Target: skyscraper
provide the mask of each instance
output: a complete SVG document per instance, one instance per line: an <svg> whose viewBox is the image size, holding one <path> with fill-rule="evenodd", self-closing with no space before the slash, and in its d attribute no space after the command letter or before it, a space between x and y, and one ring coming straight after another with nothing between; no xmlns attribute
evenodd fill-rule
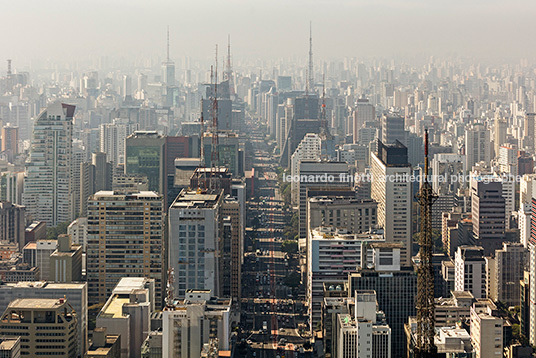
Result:
<svg viewBox="0 0 536 358"><path fill-rule="evenodd" d="M398 115L394 115L383 115L381 118L381 141L386 144L394 144L396 140L403 142L405 141L404 118Z"/></svg>
<svg viewBox="0 0 536 358"><path fill-rule="evenodd" d="M217 192L201 193L194 191L183 190L177 197L170 207L169 212L169 263L175 273L175 296L184 298L187 290L192 289L210 290L219 296L221 282L219 273L220 267L219 260L220 214L223 198L223 189Z"/></svg>
<svg viewBox="0 0 536 358"><path fill-rule="evenodd" d="M120 279L124 277L143 277L155 279L156 285L156 306L161 307L163 290L162 286L163 276L162 268L165 262L163 255L163 203L162 196L154 192L142 192L127 194L119 194L109 191L100 191L90 197L88 204L88 233L87 256L88 297L91 304L104 303Z"/></svg>
<svg viewBox="0 0 536 358"><path fill-rule="evenodd" d="M72 221L71 200L72 125L75 106L64 104L60 102L54 102L41 112L35 122L29 162L27 166L27 178L23 195L23 203L32 219L46 222L49 226L54 226L64 222Z"/></svg>
<svg viewBox="0 0 536 358"><path fill-rule="evenodd" d="M491 150L492 150L490 138L490 131L483 124L477 123L467 128L465 136L465 147L466 161L465 170L471 171L474 164L483 161L488 164L491 160Z"/></svg>
<svg viewBox="0 0 536 358"><path fill-rule="evenodd" d="M477 176L471 176L471 196L473 232L476 244L483 247L486 255L491 255L498 249L500 249L505 238L505 199L503 196L503 184L499 181L490 176L481 177Z"/></svg>
<svg viewBox="0 0 536 358"><path fill-rule="evenodd" d="M371 196L378 204L377 214L378 224L384 227L386 240L390 242L400 242L404 245L401 251L401 264L405 266L411 266L411 253L412 235L411 231L412 215L411 205L412 201L411 192L411 184L409 180L409 176L411 172L411 166L408 162L407 149L404 145L397 141L395 145L389 146L384 145L382 141L378 141L378 153L371 153L371 171L372 177Z"/></svg>
<svg viewBox="0 0 536 358"><path fill-rule="evenodd" d="M155 131L136 131L126 139L126 151L125 174L142 174L146 175L149 181L149 190L157 192L166 196L165 157L165 138L160 135Z"/></svg>

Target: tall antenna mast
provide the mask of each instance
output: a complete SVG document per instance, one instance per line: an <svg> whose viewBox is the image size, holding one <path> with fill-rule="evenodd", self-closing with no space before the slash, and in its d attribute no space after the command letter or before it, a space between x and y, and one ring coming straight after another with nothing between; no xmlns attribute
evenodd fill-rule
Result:
<svg viewBox="0 0 536 358"><path fill-rule="evenodd" d="M167 63L171 62L170 61L170 44L169 29L169 25L167 28Z"/></svg>
<svg viewBox="0 0 536 358"><path fill-rule="evenodd" d="M214 88L212 108L212 140L211 163L211 172L210 189L214 189L213 186L213 179L218 162L219 165L219 157L218 144L219 140L218 135L218 102L217 98L218 66L218 47L216 44L215 51L215 60L214 83Z"/></svg>
<svg viewBox="0 0 536 358"><path fill-rule="evenodd" d="M313 57L313 52L312 48L313 44L312 39L312 20L310 23L310 30L309 49L309 53L308 74L308 80L307 78L308 84L308 89L313 90L314 90L314 78Z"/></svg>
<svg viewBox="0 0 536 358"><path fill-rule="evenodd" d="M12 75L12 71L11 64L12 60L10 59L8 59L7 62L7 75L8 77Z"/></svg>
<svg viewBox="0 0 536 358"><path fill-rule="evenodd" d="M437 197L434 193L428 177L429 173L428 140L428 130L425 129L424 147L425 153L424 178L419 193L417 197L420 208L420 235L419 239L420 251L419 250L420 261L417 270L417 298L416 302L417 316L417 326L415 356L417 358L421 358L436 357L437 349L434 344L435 328L435 321L434 280L434 276L432 264L433 251L432 234L432 206Z"/></svg>
<svg viewBox="0 0 536 358"><path fill-rule="evenodd" d="M230 93L231 97L234 97L236 93L235 92L233 74L231 59L231 46L230 33L228 36L228 41L227 62L227 69L225 73L225 80L227 80L228 81Z"/></svg>

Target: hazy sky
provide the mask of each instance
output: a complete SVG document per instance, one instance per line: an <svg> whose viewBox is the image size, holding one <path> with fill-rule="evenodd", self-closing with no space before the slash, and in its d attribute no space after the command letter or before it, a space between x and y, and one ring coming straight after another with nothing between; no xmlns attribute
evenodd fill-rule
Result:
<svg viewBox="0 0 536 358"><path fill-rule="evenodd" d="M261 0L47 0L1 0L2 6L0 18L0 60L11 58L21 61L40 57L59 58L70 58L105 55L165 55L165 41L166 25L171 27L172 58L186 55L196 58L213 57L216 42L223 51L227 41L227 33L231 34L234 56L273 58L298 56L307 58L309 21L313 21L314 52L317 59L340 58L346 56L359 56L364 57L419 54L438 55L451 54L496 58L510 57L533 57L536 53L534 38L536 31L536 1L531 0Z"/></svg>

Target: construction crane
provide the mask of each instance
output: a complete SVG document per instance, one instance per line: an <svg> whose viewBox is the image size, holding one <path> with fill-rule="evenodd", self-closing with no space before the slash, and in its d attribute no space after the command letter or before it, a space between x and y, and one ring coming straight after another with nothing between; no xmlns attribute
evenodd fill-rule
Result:
<svg viewBox="0 0 536 358"><path fill-rule="evenodd" d="M435 357L437 354L437 349L434 344L435 327L434 308L434 277L432 263L433 246L432 235L432 205L437 198L428 179L429 169L428 146L428 129L425 130L424 146L425 154L424 173L420 191L417 197L420 208L420 228L419 243L420 247L419 256L419 261L417 271L417 298L416 302L417 318L417 326L415 350L415 358L424 358Z"/></svg>

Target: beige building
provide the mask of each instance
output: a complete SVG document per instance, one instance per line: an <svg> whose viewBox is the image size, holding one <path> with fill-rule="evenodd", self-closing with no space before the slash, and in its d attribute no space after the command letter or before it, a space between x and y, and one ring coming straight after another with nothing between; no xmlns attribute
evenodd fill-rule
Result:
<svg viewBox="0 0 536 358"><path fill-rule="evenodd" d="M363 200L346 197L326 196L312 197L308 199L307 216L309 225L308 230L323 226L330 226L339 229L344 229L351 233L357 233L367 232L371 229L377 227L377 203L372 200Z"/></svg>
<svg viewBox="0 0 536 358"><path fill-rule="evenodd" d="M205 343L212 339L218 339L218 350L230 350L231 320L231 300L227 298L214 298L210 290L187 290L185 299L172 302L162 313L162 357L198 358Z"/></svg>
<svg viewBox="0 0 536 358"><path fill-rule="evenodd" d="M82 279L82 245L72 244L70 235L60 235L58 238L58 249L53 252L50 257L50 275L51 281L67 283L76 282L80 282Z"/></svg>
<svg viewBox="0 0 536 358"><path fill-rule="evenodd" d="M96 327L93 332L93 337L92 344L89 348L88 352L86 353L85 358L121 358L121 339L120 335L116 334L107 334L107 329L103 327Z"/></svg>
<svg viewBox="0 0 536 358"><path fill-rule="evenodd" d="M41 356L68 357L77 357L78 344L77 315L71 305L63 298L57 299L16 299L10 303L0 319L0 336L13 337L23 336L25 341L21 346L21 355L35 357Z"/></svg>
<svg viewBox="0 0 536 358"><path fill-rule="evenodd" d="M154 309L155 281L141 277L122 278L113 291L113 292L99 313L96 320L97 327L104 327L111 334L120 335L121 338L120 347L121 358L141 358L141 348L150 330L150 317Z"/></svg>
<svg viewBox="0 0 536 358"><path fill-rule="evenodd" d="M475 303L471 309L471 321L470 325L471 339L475 353L475 358L501 357L503 353L503 319L494 316L495 306L490 300L481 300Z"/></svg>
<svg viewBox="0 0 536 358"><path fill-rule="evenodd" d="M124 277L137 277L141 276L154 279L156 283L156 307L162 307L163 277L162 267L164 263L163 248L163 202L162 195L149 191L145 191L128 194L121 194L111 191L100 191L90 197L88 204L88 231L87 264L88 296L90 304L104 303L111 294L115 286Z"/></svg>

